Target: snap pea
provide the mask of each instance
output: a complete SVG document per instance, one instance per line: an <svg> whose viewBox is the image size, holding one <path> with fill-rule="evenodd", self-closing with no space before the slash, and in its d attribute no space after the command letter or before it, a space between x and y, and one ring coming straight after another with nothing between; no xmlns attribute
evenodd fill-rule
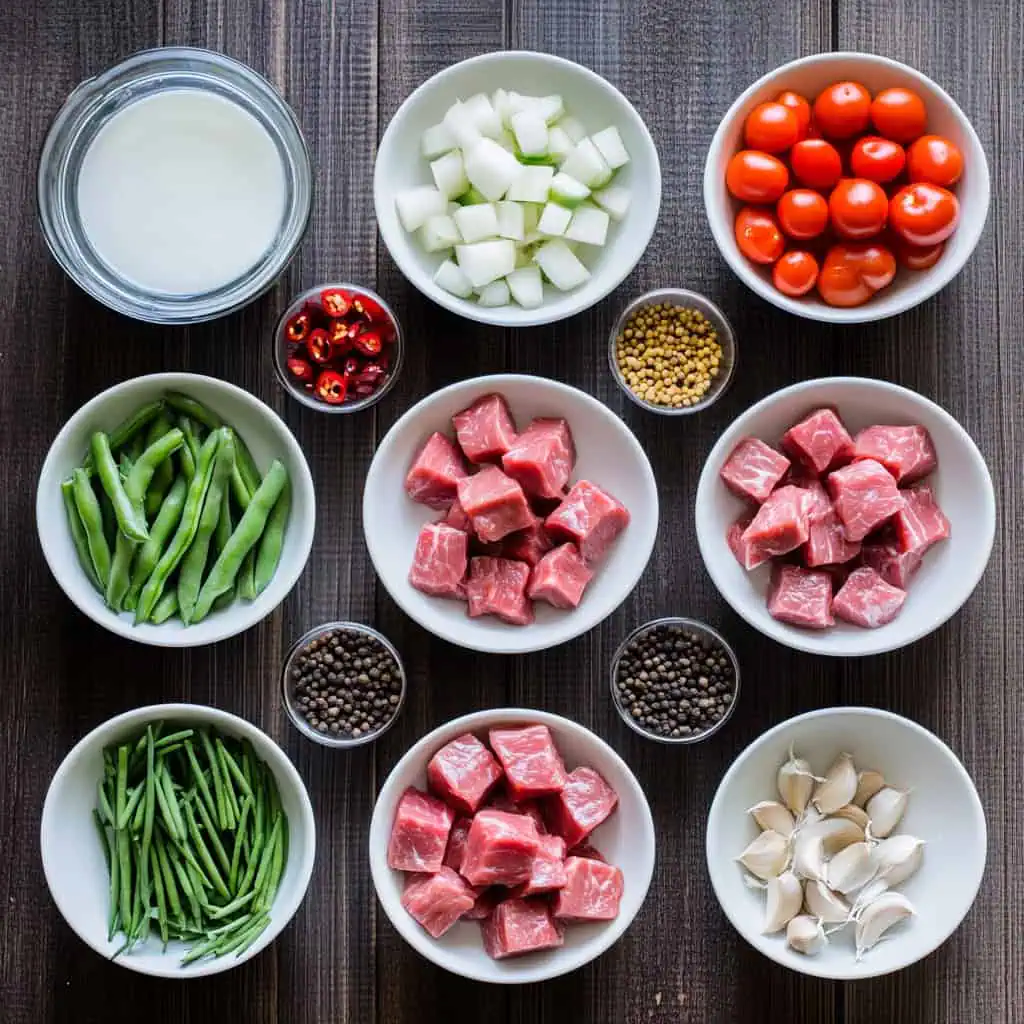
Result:
<svg viewBox="0 0 1024 1024"><path fill-rule="evenodd" d="M140 593L157 563L169 538L180 520L188 488L188 483L184 475L179 475L172 485L150 529L150 537L139 549L132 574L131 584L124 603L126 609L131 611L135 608Z"/></svg>
<svg viewBox="0 0 1024 1024"><path fill-rule="evenodd" d="M72 480L64 480L61 485L62 495L69 527L74 547L81 566L90 582L97 590L101 589L99 579L92 561L85 530L75 502L74 493L74 486Z"/></svg>
<svg viewBox="0 0 1024 1024"><path fill-rule="evenodd" d="M142 406L115 427L109 434L110 446L113 451L120 449L136 437L142 429L164 409L164 401L156 400ZM82 468L89 470L94 467L94 459L91 452L86 455Z"/></svg>
<svg viewBox="0 0 1024 1024"><path fill-rule="evenodd" d="M141 507L136 507L126 490L126 484L122 481L118 468L113 459L108 436L99 430L92 435L91 446L99 478L103 488L112 503L119 529L130 539L143 543L148 537L148 532ZM132 475L141 464L145 454L133 465Z"/></svg>
<svg viewBox="0 0 1024 1024"><path fill-rule="evenodd" d="M145 512L144 505L147 492L156 472L184 442L184 436L178 428L172 428L150 444L133 464L124 485L126 494L145 524ZM136 539L146 540L145 536Z"/></svg>
<svg viewBox="0 0 1024 1024"><path fill-rule="evenodd" d="M151 521L157 515L164 497L174 481L174 469L170 459L166 459L157 466L144 498L147 521ZM173 426L165 411L159 415L151 424L145 442L147 448L170 431Z"/></svg>
<svg viewBox="0 0 1024 1024"><path fill-rule="evenodd" d="M178 614L179 608L178 596L176 590L171 589L164 594L157 603L148 620L155 625L160 625L167 621L175 615Z"/></svg>
<svg viewBox="0 0 1024 1024"><path fill-rule="evenodd" d="M91 560L102 588L105 588L109 578L111 562L110 550L103 532L102 514L98 500L84 469L76 469L73 473L72 478L75 503L85 535Z"/></svg>
<svg viewBox="0 0 1024 1024"><path fill-rule="evenodd" d="M105 592L106 605L117 613L123 609L123 602L131 583L131 566L139 546L137 542L129 538L120 531L116 537L115 548Z"/></svg>
<svg viewBox="0 0 1024 1024"><path fill-rule="evenodd" d="M290 511L290 485L287 481L268 519L257 549L254 578L256 596L262 593L269 584L275 573L279 564L283 547L284 535Z"/></svg>

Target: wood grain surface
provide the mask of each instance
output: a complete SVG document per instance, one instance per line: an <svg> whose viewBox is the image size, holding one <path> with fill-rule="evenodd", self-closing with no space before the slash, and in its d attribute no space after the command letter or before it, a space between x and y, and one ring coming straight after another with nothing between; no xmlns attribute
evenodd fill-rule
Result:
<svg viewBox="0 0 1024 1024"><path fill-rule="evenodd" d="M1022 523L1024 430L1023 222L1024 124L1019 100L1024 32L1016 0L731 0L118 0L8 0L0 5L0 365L0 722L0 1022L34 1024L127 1021L268 1024L430 1024L436 1021L581 1024L808 1022L856 1024L1011 1024L1024 1018L1021 770L1024 692ZM782 649L746 627L720 599L702 568L693 533L692 499L703 460L722 428L750 402L793 381L834 373L871 375L911 386L943 404L978 441L998 484L999 531L990 566L975 595L956 619L906 651L861 661L822 660ZM361 485L376 443L407 405L452 380L507 369L558 377L602 398L631 425L651 456L661 492L663 524L653 561L634 595L601 627L558 650L513 659L475 655L432 638L405 618L376 583L360 533ZM435 72L474 53L507 47L545 50L586 63L622 89L646 119L661 153L665 190L659 227L641 265L609 300L562 325L505 332L472 325L429 304L404 281L377 239L370 186L376 141L404 96ZM624 939L598 961L567 978L517 991L468 983L434 968L405 945L376 905L365 853L369 817L379 783L408 746L427 730L462 712L513 703L567 714L600 733L628 760L650 795L660 845L650 898ZM701 174L706 147L719 118L745 85L782 61L826 49L869 50L910 62L948 89L971 117L990 159L994 199L986 231L965 272L936 298L901 318L862 327L831 328L786 316L753 296L730 273L714 247L701 207ZM37 470L56 431L86 399L117 381L163 369L187 369L240 383L282 413L308 453L318 492L319 524L310 566L282 609L245 635L204 650L162 651L119 640L78 615L50 577L36 542L33 499ZM937 953L899 975L850 985L805 979L761 958L735 934L716 905L703 863L704 820L716 784L735 754L765 729L799 711L846 702L880 706L911 716L951 744L976 780L989 822L989 865L976 905L959 931ZM50 259L37 226L34 193L37 156L50 120L73 86L138 49L165 44L207 45L250 63L285 93L307 134L317 170L313 223L294 263L272 292L237 315L198 327L166 329L128 322L85 298ZM254 720L284 745L310 787L319 829L317 864L308 897L291 925L268 951L234 972L190 984L152 982L103 961L74 938L48 897L37 850L40 809L51 774L74 741L105 718L136 705L173 699L212 703ZM394 303L409 333L408 361L398 386L373 413L324 417L286 399L272 376L267 338L291 293L327 278L373 284ZM608 694L608 661L622 634L639 621L674 612L714 622L734 642L744 668L744 692L733 721L715 741L687 750L663 750L630 733L616 718ZM615 311L640 289L673 283L705 291L728 312L743 349L739 375L727 399L707 414L679 423L644 415L618 393L605 368L604 347ZM410 672L410 696L400 720L381 742L351 754L327 752L301 740L284 719L277 695L281 656L297 633L333 617L375 622L399 646Z"/></svg>

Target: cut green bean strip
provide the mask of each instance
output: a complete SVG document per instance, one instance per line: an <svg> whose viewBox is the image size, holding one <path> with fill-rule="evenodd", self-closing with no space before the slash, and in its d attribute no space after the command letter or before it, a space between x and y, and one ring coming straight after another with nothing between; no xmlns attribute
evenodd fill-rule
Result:
<svg viewBox="0 0 1024 1024"><path fill-rule="evenodd" d="M255 562L254 581L255 595L257 596L265 590L273 578L279 565L284 543L284 538L291 507L291 490L290 485L287 481L268 519L258 545Z"/></svg>
<svg viewBox="0 0 1024 1024"><path fill-rule="evenodd" d="M247 509L252 497L252 493L247 486L241 474L236 457L236 463L233 470L230 482L230 489L235 501L239 508L243 513Z"/></svg>
<svg viewBox="0 0 1024 1024"><path fill-rule="evenodd" d="M229 827L233 829L236 825L240 810L240 806L234 790L234 784L224 757L226 750L217 737L214 747L220 768L224 787L225 796L230 808L232 823Z"/></svg>
<svg viewBox="0 0 1024 1024"><path fill-rule="evenodd" d="M112 826L116 826L116 821L113 808L106 792L105 786L102 782L98 788L98 795L99 809L104 820Z"/></svg>
<svg viewBox="0 0 1024 1024"><path fill-rule="evenodd" d="M159 751L177 742L191 737L195 734L195 730L191 728L186 728L164 736L154 743L155 750Z"/></svg>
<svg viewBox="0 0 1024 1024"><path fill-rule="evenodd" d="M98 499L84 470L77 469L72 473L73 492L76 506L86 537L88 551L102 590L104 591L109 578L111 562L110 548L104 532L103 516Z"/></svg>
<svg viewBox="0 0 1024 1024"><path fill-rule="evenodd" d="M237 892L238 873L240 865L242 852L246 835L246 828L249 815L254 804L250 797L246 797L243 801L237 830L236 830L234 847L229 867L228 888L233 892Z"/></svg>
<svg viewBox="0 0 1024 1024"><path fill-rule="evenodd" d="M116 814L115 827L120 830L126 826L126 814L128 779L128 760L129 748L123 745L118 748L117 755L117 773L115 810Z"/></svg>
<svg viewBox="0 0 1024 1024"><path fill-rule="evenodd" d="M172 913L177 921L183 922L184 918L172 867L168 857L162 835L159 830L154 833L154 845L163 878L168 904Z"/></svg>
<svg viewBox="0 0 1024 1024"><path fill-rule="evenodd" d="M98 476L104 490L112 504L120 531L130 539L143 543L149 537L141 504L137 508L129 495L126 484L122 480L112 455L108 436L102 432L98 431L91 436L91 448L95 461ZM145 458L145 453L133 466L130 476L134 476Z"/></svg>
<svg viewBox="0 0 1024 1024"><path fill-rule="evenodd" d="M162 758L157 761L156 777L157 786L162 786L169 814L174 824L173 838L180 842L185 840L185 827L180 808L171 777L164 764Z"/></svg>
<svg viewBox="0 0 1024 1024"><path fill-rule="evenodd" d="M222 829L228 829L228 815L229 811L223 786L218 758L206 730L200 729L200 736L211 773L214 786L214 793L216 801L218 827Z"/></svg>
<svg viewBox="0 0 1024 1024"><path fill-rule="evenodd" d="M61 483L62 496L65 508L69 529L79 562L91 584L98 590L102 590L92 559L85 530L74 499L74 486L72 480L66 480Z"/></svg>
<svg viewBox="0 0 1024 1024"><path fill-rule="evenodd" d="M173 845L167 847L167 854L176 876L179 885L193 914L193 920L197 929L201 928L202 911L185 865L179 858L177 849Z"/></svg>
<svg viewBox="0 0 1024 1024"><path fill-rule="evenodd" d="M280 819L278 815L275 821L269 837L262 853L258 870L255 877L254 888L259 892L264 886L272 861L274 848L280 835Z"/></svg>
<svg viewBox="0 0 1024 1024"><path fill-rule="evenodd" d="M214 920L226 917L236 912L253 900L257 894L254 889L246 895L239 897L222 907L211 910L208 916Z"/></svg>
<svg viewBox="0 0 1024 1024"><path fill-rule="evenodd" d="M108 873L111 871L112 863L109 848L107 842L107 831L102 817L99 811L94 808L92 812L93 821L101 841L101 846Z"/></svg>
<svg viewBox="0 0 1024 1024"><path fill-rule="evenodd" d="M163 783L162 771L158 760L158 766L155 772L155 784L154 788L157 804L163 824L173 842L177 842L185 837L178 831L177 822L168 799L167 791Z"/></svg>
<svg viewBox="0 0 1024 1024"><path fill-rule="evenodd" d="M222 955L231 952L235 953L236 958L241 956L259 937L263 933L270 921L270 914L264 914L255 921L250 928L246 930L230 948L223 950Z"/></svg>
<svg viewBox="0 0 1024 1024"><path fill-rule="evenodd" d="M108 942L113 940L119 918L120 896L120 860L116 836L112 830L106 833L106 840L110 864L110 877L109 894L110 906L108 918Z"/></svg>
<svg viewBox="0 0 1024 1024"><path fill-rule="evenodd" d="M184 805L184 814L191 839L193 851L197 854L207 876L212 882L215 889L224 899L230 899L230 894L206 843L203 838L190 805L187 801Z"/></svg>
<svg viewBox="0 0 1024 1024"><path fill-rule="evenodd" d="M255 545L245 555L237 574L236 581L237 593L240 598L247 601L254 601L257 595L255 579L255 568L257 551Z"/></svg>
<svg viewBox="0 0 1024 1024"><path fill-rule="evenodd" d="M168 925L167 901L161 867L155 846L149 846L149 865L152 876L157 905L157 918L160 935L165 950L169 940Z"/></svg>
<svg viewBox="0 0 1024 1024"><path fill-rule="evenodd" d="M200 818L210 844L225 874L230 874L230 862L219 834L204 802L201 798L193 801L196 812Z"/></svg>
<svg viewBox="0 0 1024 1024"><path fill-rule="evenodd" d="M222 763L226 766L231 776L237 784L244 795L250 798L254 796L249 782L221 739L217 737L216 742L216 746L221 756Z"/></svg>
<svg viewBox="0 0 1024 1024"><path fill-rule="evenodd" d="M147 725L146 737L147 741L147 759L145 789L145 808L143 822L142 857L145 864L149 863L149 855L152 839L156 800L155 793L155 746L152 727Z"/></svg>
<svg viewBox="0 0 1024 1024"><path fill-rule="evenodd" d="M142 589L160 558L169 539L180 521L188 488L188 482L182 474L175 480L167 494L150 529L150 537L139 549L133 570L131 585L125 600L126 604L136 605Z"/></svg>
<svg viewBox="0 0 1024 1024"><path fill-rule="evenodd" d="M122 924L127 932L132 920L132 904L133 906L130 842L127 830L117 830L117 851L119 863L119 881L120 885L119 904L119 911Z"/></svg>
<svg viewBox="0 0 1024 1024"><path fill-rule="evenodd" d="M218 808L211 793L203 771L195 754L194 747L189 739L185 743L186 755L194 776L199 794L206 806L211 819L215 818L220 822Z"/></svg>

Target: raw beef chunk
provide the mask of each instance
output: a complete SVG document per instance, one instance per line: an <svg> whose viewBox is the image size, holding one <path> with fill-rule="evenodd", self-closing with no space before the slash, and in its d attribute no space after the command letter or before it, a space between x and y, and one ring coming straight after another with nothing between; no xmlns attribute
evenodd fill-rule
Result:
<svg viewBox="0 0 1024 1024"><path fill-rule="evenodd" d="M411 585L422 592L435 596L461 597L463 592L463 580L466 574L468 541L466 533L442 523L428 523L423 526L418 537L412 566L409 575Z"/></svg>
<svg viewBox="0 0 1024 1024"><path fill-rule="evenodd" d="M554 545L539 517L535 517L533 523L528 527L507 536L502 543L502 553L504 557L525 562L534 567L547 552L551 550Z"/></svg>
<svg viewBox="0 0 1024 1024"><path fill-rule="evenodd" d="M809 536L803 550L803 561L806 566L811 567L846 563L856 557L861 551L861 542L848 540L843 526L834 510L830 506L828 512L816 519L812 517L809 526Z"/></svg>
<svg viewBox="0 0 1024 1024"><path fill-rule="evenodd" d="M747 542L743 540L743 536L752 521L752 516L746 515L729 526L726 536L727 544L741 566L747 570L751 570L762 564L771 557L759 549L755 549Z"/></svg>
<svg viewBox="0 0 1024 1024"><path fill-rule="evenodd" d="M585 588L594 575L582 558L574 544L566 543L545 554L533 569L527 589L527 596L535 600L543 600L557 608L572 609L579 605Z"/></svg>
<svg viewBox="0 0 1024 1024"><path fill-rule="evenodd" d="M454 416L452 421L456 431L458 443L469 460L474 463L481 463L500 459L509 449L516 440L516 428L506 401L502 395L492 394L477 399L471 406Z"/></svg>
<svg viewBox="0 0 1024 1024"><path fill-rule="evenodd" d="M628 510L616 499L596 485L586 480L580 480L574 485L556 510L547 517L545 525L549 533L554 538L576 543L582 556L590 565L601 560L616 538L629 523L630 517Z"/></svg>
<svg viewBox="0 0 1024 1024"><path fill-rule="evenodd" d="M833 612L838 617L859 626L876 628L893 620L899 613L907 597L906 592L888 583L872 568L862 567L851 573L833 600Z"/></svg>
<svg viewBox="0 0 1024 1024"><path fill-rule="evenodd" d="M410 786L404 793L399 802L388 849L388 863L391 868L405 871L430 873L439 871L442 866L449 834L454 818L454 812L443 802Z"/></svg>
<svg viewBox="0 0 1024 1024"><path fill-rule="evenodd" d="M809 521L808 510L811 500L808 494L804 489L791 485L786 485L773 492L763 503L752 521L741 537L741 542L748 545L747 560L756 565L768 558L786 554L807 541L809 534Z"/></svg>
<svg viewBox="0 0 1024 1024"><path fill-rule="evenodd" d="M623 874L619 868L594 859L569 856L565 861L566 885L557 892L554 907L555 918L577 920L610 920L617 917L624 886Z"/></svg>
<svg viewBox="0 0 1024 1024"><path fill-rule="evenodd" d="M494 910L508 892L504 887L489 887L481 890L476 890L478 894L473 907L462 916L467 920L478 920L482 921L490 917Z"/></svg>
<svg viewBox="0 0 1024 1024"><path fill-rule="evenodd" d="M538 802L532 799L526 799L516 802L500 787L486 802L487 807L512 813L529 815L534 821L540 834L547 832L545 820Z"/></svg>
<svg viewBox="0 0 1024 1024"><path fill-rule="evenodd" d="M905 506L905 499L896 486L896 481L882 465L875 460L863 459L833 472L828 476L828 485L834 501L836 511L843 524L847 539L851 541L860 541Z"/></svg>
<svg viewBox="0 0 1024 1024"><path fill-rule="evenodd" d="M894 519L895 532L901 551L913 553L922 556L933 544L950 536L950 523L936 502L931 488L925 484L901 492L905 499L905 506L898 511Z"/></svg>
<svg viewBox="0 0 1024 1024"><path fill-rule="evenodd" d="M566 854L566 843L560 836L542 835L539 838L539 847L533 861L529 880L513 890L511 895L516 897L529 896L558 889L564 886L567 880L563 861Z"/></svg>
<svg viewBox="0 0 1024 1024"><path fill-rule="evenodd" d="M859 432L853 442L853 456L857 459L872 459L883 465L898 482L905 485L924 477L937 468L937 456L931 437L923 426L893 426L875 425Z"/></svg>
<svg viewBox="0 0 1024 1024"><path fill-rule="evenodd" d="M457 485L458 500L471 522L474 533L481 541L488 542L497 541L515 531L527 528L533 523L534 517L521 486L495 466L486 466L473 476L460 479Z"/></svg>
<svg viewBox="0 0 1024 1024"><path fill-rule="evenodd" d="M469 518L456 497L441 522L446 525L469 534L472 530L472 526Z"/></svg>
<svg viewBox="0 0 1024 1024"><path fill-rule="evenodd" d="M508 475L519 481L529 495L543 498L560 498L568 482L575 460L575 449L569 426L565 419L535 419L516 440L502 458L502 465Z"/></svg>
<svg viewBox="0 0 1024 1024"><path fill-rule="evenodd" d="M489 734L490 745L505 771L509 796L516 802L529 798L560 792L566 783L568 777L562 760L547 726L542 724L504 729L492 729Z"/></svg>
<svg viewBox="0 0 1024 1024"><path fill-rule="evenodd" d="M720 471L720 477L729 488L740 497L760 503L765 501L790 467L790 462L786 457L757 438L745 438L735 447Z"/></svg>
<svg viewBox="0 0 1024 1024"><path fill-rule="evenodd" d="M541 898L508 899L499 904L481 926L484 947L489 956L498 959L545 949L560 947L564 941L562 932L553 920L548 902Z"/></svg>
<svg viewBox="0 0 1024 1024"><path fill-rule="evenodd" d="M515 814L485 808L474 817L468 834L460 872L474 886L498 884L512 886L528 881L531 875L532 863L539 846L539 836L533 819L527 815Z"/></svg>
<svg viewBox="0 0 1024 1024"><path fill-rule="evenodd" d="M922 554L916 551L901 551L898 541L893 538L874 543L864 543L861 552L861 559L865 566L872 568L888 583L896 587L906 590L912 576L920 566L922 561Z"/></svg>
<svg viewBox="0 0 1024 1024"><path fill-rule="evenodd" d="M460 917L473 908L476 901L476 894L463 878L449 867L442 866L438 872L433 874L413 874L408 878L401 900L402 905L425 929L433 938L438 938L450 929Z"/></svg>
<svg viewBox="0 0 1024 1024"><path fill-rule="evenodd" d="M474 735L467 733L449 742L436 753L430 761L427 768L428 785L432 791L451 806L469 814L475 813L490 790L502 776L502 770L490 750Z"/></svg>
<svg viewBox="0 0 1024 1024"><path fill-rule="evenodd" d="M405 490L412 499L436 509L446 510L456 498L458 481L467 475L462 455L453 442L443 434L434 432L416 458L405 479Z"/></svg>
<svg viewBox="0 0 1024 1024"><path fill-rule="evenodd" d="M832 591L832 579L828 572L811 570L779 563L774 569L768 600L768 612L777 620L798 626L820 629L833 625L834 621L831 611Z"/></svg>
<svg viewBox="0 0 1024 1024"><path fill-rule="evenodd" d="M444 858L444 865L456 871L460 871L465 850L466 842L472 819L468 817L460 817L455 820L450 833Z"/></svg>
<svg viewBox="0 0 1024 1024"><path fill-rule="evenodd" d="M796 458L805 466L818 474L822 473L835 463L849 456L853 442L835 411L829 408L822 408L812 413L787 431L782 440L782 448Z"/></svg>
<svg viewBox="0 0 1024 1024"><path fill-rule="evenodd" d="M617 794L597 771L588 767L578 767L569 774L561 791L547 800L548 822L552 832L563 837L570 848L582 843L585 838L612 813L617 804Z"/></svg>
<svg viewBox="0 0 1024 1024"><path fill-rule="evenodd" d="M465 586L469 616L474 617L492 614L513 625L528 625L534 618L532 604L525 595L531 568L524 563L496 557L482 556L470 559L470 574Z"/></svg>
<svg viewBox="0 0 1024 1024"><path fill-rule="evenodd" d="M574 847L568 851L567 856L585 858L596 860L607 864L606 858L593 845L588 842L584 842Z"/></svg>

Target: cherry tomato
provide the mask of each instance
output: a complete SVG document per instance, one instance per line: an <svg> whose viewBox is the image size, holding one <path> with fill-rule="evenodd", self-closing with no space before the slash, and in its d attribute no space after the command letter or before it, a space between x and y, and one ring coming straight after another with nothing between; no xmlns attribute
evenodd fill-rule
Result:
<svg viewBox="0 0 1024 1024"><path fill-rule="evenodd" d="M321 328L316 328L310 334L306 343L306 347L311 357L315 362L323 364L329 362L335 353L328 332Z"/></svg>
<svg viewBox="0 0 1024 1024"><path fill-rule="evenodd" d="M886 138L901 143L908 143L922 134L925 129L927 117L924 103L916 93L901 87L894 87L883 90L875 97L870 106L870 118L877 131Z"/></svg>
<svg viewBox="0 0 1024 1024"><path fill-rule="evenodd" d="M819 138L807 138L796 143L789 154L791 166L795 177L806 186L822 189L828 189L835 185L842 173L842 162L838 150L828 142Z"/></svg>
<svg viewBox="0 0 1024 1024"><path fill-rule="evenodd" d="M735 223L735 238L740 249L751 261L762 264L771 264L781 256L785 245L782 233L775 219L770 212L750 207L744 207L737 215Z"/></svg>
<svg viewBox="0 0 1024 1024"><path fill-rule="evenodd" d="M332 318L339 318L347 315L352 305L351 297L342 288L330 288L322 291L320 295L320 303L325 314Z"/></svg>
<svg viewBox="0 0 1024 1024"><path fill-rule="evenodd" d="M907 165L908 175L911 182L927 182L945 187L952 185L960 178L963 170L963 157L958 147L948 139L934 135L926 135L916 140L907 150Z"/></svg>
<svg viewBox="0 0 1024 1024"><path fill-rule="evenodd" d="M804 295L813 288L818 276L819 266L817 260L809 251L793 250L785 253L775 264L772 273L772 279L775 286L783 294L794 297Z"/></svg>
<svg viewBox="0 0 1024 1024"><path fill-rule="evenodd" d="M800 125L797 116L793 110L778 102L766 102L759 105L747 116L744 129L745 143L751 149L771 153L780 153L790 148L800 138Z"/></svg>
<svg viewBox="0 0 1024 1024"><path fill-rule="evenodd" d="M958 200L954 194L943 187L926 182L917 182L901 189L891 200L889 206L889 219L894 230L904 241L917 246L932 246L947 239L956 229L960 213Z"/></svg>
<svg viewBox="0 0 1024 1024"><path fill-rule="evenodd" d="M829 218L828 203L820 193L809 189L794 189L788 191L779 199L776 210L779 224L787 235L795 239L809 239L820 235L827 225Z"/></svg>
<svg viewBox="0 0 1024 1024"><path fill-rule="evenodd" d="M338 405L344 402L348 388L348 380L340 374L331 370L326 370L320 374L316 381L315 390L316 395L328 404Z"/></svg>
<svg viewBox="0 0 1024 1024"><path fill-rule="evenodd" d="M831 221L838 235L851 239L864 239L876 234L884 228L888 212L888 199L884 191L877 183L861 178L842 179L830 195L828 203Z"/></svg>
<svg viewBox="0 0 1024 1024"><path fill-rule="evenodd" d="M818 292L827 304L839 307L852 307L861 305L869 300L873 294L890 283L895 275L896 267L895 259L890 251L881 245L871 243L851 245L842 244L834 246L828 251L817 280Z"/></svg>
<svg viewBox="0 0 1024 1024"><path fill-rule="evenodd" d="M814 121L826 137L839 139L848 138L865 130L869 123L871 103L871 96L867 89L859 83L846 81L833 84L827 88L816 98L813 108Z"/></svg>
<svg viewBox="0 0 1024 1024"><path fill-rule="evenodd" d="M285 327L285 333L286 337L289 342L298 343L302 341L309 335L311 328L311 318L308 312L304 311L298 313L289 319Z"/></svg>
<svg viewBox="0 0 1024 1024"><path fill-rule="evenodd" d="M727 186L732 195L744 202L761 203L775 202L787 188L789 175L785 165L775 157L763 152L751 150L742 150L734 155L727 166L726 179Z"/></svg>
<svg viewBox="0 0 1024 1024"><path fill-rule="evenodd" d="M906 154L899 144L890 140L876 136L865 136L858 140L852 148L850 156L850 166L854 176L881 183L889 182L900 174L906 161Z"/></svg>
<svg viewBox="0 0 1024 1024"><path fill-rule="evenodd" d="M929 246L914 246L902 240L899 236L895 236L894 247L897 258L901 264L911 270L918 271L929 269L939 261L945 249L945 241Z"/></svg>
<svg viewBox="0 0 1024 1024"><path fill-rule="evenodd" d="M797 119L799 130L799 138L806 138L811 120L811 106L805 97L791 90L787 90L777 96L775 102L792 110Z"/></svg>

